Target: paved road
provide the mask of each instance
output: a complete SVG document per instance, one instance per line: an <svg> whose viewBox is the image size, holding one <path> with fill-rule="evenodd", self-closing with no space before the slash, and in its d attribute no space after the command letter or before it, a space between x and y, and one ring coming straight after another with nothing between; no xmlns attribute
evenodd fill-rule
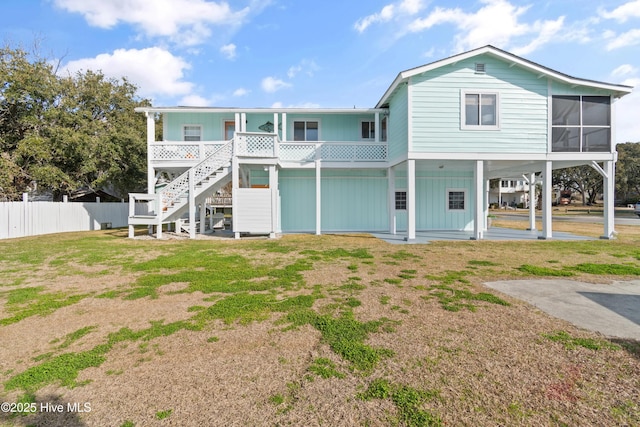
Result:
<svg viewBox="0 0 640 427"><path fill-rule="evenodd" d="M603 223L603 217L598 215L558 215L552 217L552 221L580 222L587 223ZM507 212L495 212L490 212L500 219L518 221L528 221L528 214L525 210L521 213ZM633 225L640 226L640 218L636 217L615 217L614 221L616 225ZM537 220L541 220L543 216L539 215L535 215Z"/></svg>

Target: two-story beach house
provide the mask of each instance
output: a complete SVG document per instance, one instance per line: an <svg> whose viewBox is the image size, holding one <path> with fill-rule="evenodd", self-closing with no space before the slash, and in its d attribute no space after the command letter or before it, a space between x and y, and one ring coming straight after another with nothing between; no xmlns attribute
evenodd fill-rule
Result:
<svg viewBox="0 0 640 427"><path fill-rule="evenodd" d="M191 238L205 229L206 200L231 181L232 189L232 230L238 238L242 234L313 233L357 231L403 233L408 241L415 239L417 230L467 230L473 239L482 239L486 230L490 179L508 176L523 177L532 184L542 176L542 226L538 238L551 238L552 169L591 164L603 177L605 209L603 238L613 238L614 165L616 160L614 118L616 100L632 91L631 87L572 77L489 45L399 73L374 108L333 109L323 108L238 108L152 107L135 109L148 117L148 194L130 194L130 237L136 225L146 225L161 238L163 225L186 220ZM162 114L163 141L155 141L155 116ZM146 201L151 209L143 215L136 214L136 201ZM170 182L161 188L157 184L160 177L168 177ZM531 228L535 230L535 215L531 204Z"/></svg>

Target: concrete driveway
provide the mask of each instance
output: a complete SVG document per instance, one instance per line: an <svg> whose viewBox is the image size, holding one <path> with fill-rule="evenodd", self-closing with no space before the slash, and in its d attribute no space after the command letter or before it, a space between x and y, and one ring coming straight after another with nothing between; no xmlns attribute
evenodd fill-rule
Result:
<svg viewBox="0 0 640 427"><path fill-rule="evenodd" d="M525 301L553 316L568 321L576 326L601 333L606 336L611 337L636 339L640 341L640 280L626 281L619 281L608 285L604 284L594 284L568 280L546 279L548 280L520 280L487 282L486 286L518 299Z"/></svg>

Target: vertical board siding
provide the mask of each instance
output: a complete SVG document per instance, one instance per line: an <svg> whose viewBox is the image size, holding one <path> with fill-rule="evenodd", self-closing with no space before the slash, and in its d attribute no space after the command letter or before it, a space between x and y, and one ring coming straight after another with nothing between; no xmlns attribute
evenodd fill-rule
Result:
<svg viewBox="0 0 640 427"><path fill-rule="evenodd" d="M289 141L293 141L293 122L303 120L319 121L319 141L343 141L347 142L362 141L361 134L361 121L375 121L375 114L287 114L287 135Z"/></svg>
<svg viewBox="0 0 640 427"><path fill-rule="evenodd" d="M389 106L388 131L388 156L390 160L401 158L407 154L408 148L408 93L407 86L403 85L394 95Z"/></svg>
<svg viewBox="0 0 640 427"><path fill-rule="evenodd" d="M562 82L552 81L551 86L551 95L574 95L597 96L608 96L612 93L604 90L600 90L593 88L589 88L582 86L578 86L568 85Z"/></svg>
<svg viewBox="0 0 640 427"><path fill-rule="evenodd" d="M422 75L413 77L412 94L412 104L413 133L412 150L418 152L489 152L512 153L547 153L547 80L532 73L489 56L480 56L427 72ZM461 130L461 90L497 91L499 95L499 110L500 130ZM487 72L483 74L475 73L475 62L485 63Z"/></svg>
<svg viewBox="0 0 640 427"><path fill-rule="evenodd" d="M279 171L279 190L281 203L280 210L280 224L283 232L313 232L315 228L315 170L288 170L284 169Z"/></svg>
<svg viewBox="0 0 640 427"><path fill-rule="evenodd" d="M237 205L234 209L233 217L234 225L234 232L261 233L268 233L272 231L272 226L271 217L272 213L271 204L271 191L268 189L259 189L242 188L234 190L238 192L237 197Z"/></svg>
<svg viewBox="0 0 640 427"><path fill-rule="evenodd" d="M384 170L376 171L352 171L329 170L322 172L321 189L322 204L321 221L321 227L323 231L382 231L388 229L388 214L387 203L388 181Z"/></svg>
<svg viewBox="0 0 640 427"><path fill-rule="evenodd" d="M334 170L321 170L321 231L379 231L388 229L387 189L388 183L385 170L366 170L362 171ZM281 227L283 232L293 232L302 231L311 232L315 230L315 170L281 170L279 178L279 189L281 197Z"/></svg>

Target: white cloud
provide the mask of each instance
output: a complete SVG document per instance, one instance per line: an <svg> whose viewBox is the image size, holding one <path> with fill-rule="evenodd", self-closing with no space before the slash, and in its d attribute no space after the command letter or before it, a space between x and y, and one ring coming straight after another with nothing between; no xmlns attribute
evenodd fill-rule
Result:
<svg viewBox="0 0 640 427"><path fill-rule="evenodd" d="M183 80L185 70L191 68L189 64L181 58L173 55L168 51L158 47L153 47L140 50L135 49L126 50L122 49L115 50L112 54L105 53L92 58L87 58L71 61L64 65L59 71L73 73L86 70L101 71L105 76L119 79L125 76L131 82L138 86L140 96L153 98L158 95L176 96L189 94L193 90L194 84Z"/></svg>
<svg viewBox="0 0 640 427"><path fill-rule="evenodd" d="M232 43L225 45L220 48L220 52L228 59L232 60L235 59L236 55L236 45Z"/></svg>
<svg viewBox="0 0 640 427"><path fill-rule="evenodd" d="M290 67L287 73L287 75L290 79L296 77L299 73L304 71L304 73L310 77L312 77L319 67L317 65L315 62L316 61L304 59L298 64Z"/></svg>
<svg viewBox="0 0 640 427"><path fill-rule="evenodd" d="M209 100L206 99L198 95L192 94L184 97L179 101L179 105L184 106L196 107L209 106Z"/></svg>
<svg viewBox="0 0 640 427"><path fill-rule="evenodd" d="M612 77L621 77L635 74L639 71L638 70L637 68L629 64L623 64L612 71L611 74Z"/></svg>
<svg viewBox="0 0 640 427"><path fill-rule="evenodd" d="M291 87L292 85L280 79L273 77L269 76L264 78L261 83L261 86L264 91L269 93L273 93L279 90L284 88Z"/></svg>
<svg viewBox="0 0 640 427"><path fill-rule="evenodd" d="M377 13L372 14L360 19L354 24L354 28L361 33L365 31L369 26L375 23L387 22L399 16L411 16L416 14L424 8L423 0L402 0L398 2L386 5Z"/></svg>
<svg viewBox="0 0 640 427"><path fill-rule="evenodd" d="M626 22L630 18L636 17L640 17L640 0L635 0L626 3L616 8L609 12L602 10L601 9L600 14L603 18L610 19L614 19L620 22Z"/></svg>
<svg viewBox="0 0 640 427"><path fill-rule="evenodd" d="M624 33L623 33L614 38L611 38L609 42L605 48L610 51L616 49L635 45L640 44L640 29L634 29Z"/></svg>
<svg viewBox="0 0 640 427"><path fill-rule="evenodd" d="M250 92L250 91L244 88L238 88L233 92L233 96L238 97L240 97L248 95Z"/></svg>
<svg viewBox="0 0 640 427"><path fill-rule="evenodd" d="M372 14L360 19L354 24L354 28L361 33L365 31L370 25L379 22L385 22L390 20L394 17L395 11L395 6L392 4L383 7L379 13Z"/></svg>
<svg viewBox="0 0 640 427"><path fill-rule="evenodd" d="M564 16L555 20L537 21L531 24L521 22L520 18L527 12L530 6L517 7L506 0L482 0L484 6L474 13L468 13L459 8L450 9L437 7L426 17L414 20L408 27L410 32L420 32L441 24L453 24L458 31L455 37L456 51L463 51L484 45L490 44L505 48L511 45L513 39L524 36L534 36L533 40L526 45L515 49L520 54L529 53L552 40L563 28Z"/></svg>
<svg viewBox="0 0 640 427"><path fill-rule="evenodd" d="M239 25L250 10L246 8L238 11L231 10L228 3L223 1L215 2L200 0L155 0L151 3L147 0L102 0L98 1L78 0L54 0L55 5L69 12L81 14L90 25L102 28L111 28L121 23L131 24L136 27L144 34L151 37L166 37L175 42L186 45L193 45L201 43L211 35L210 25Z"/></svg>

